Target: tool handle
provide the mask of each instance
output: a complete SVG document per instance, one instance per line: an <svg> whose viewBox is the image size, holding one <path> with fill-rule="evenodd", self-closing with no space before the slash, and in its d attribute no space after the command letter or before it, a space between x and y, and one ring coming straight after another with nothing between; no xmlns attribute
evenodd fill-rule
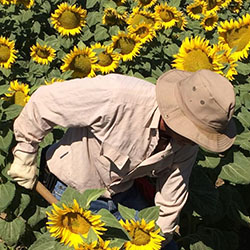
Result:
<svg viewBox="0 0 250 250"><path fill-rule="evenodd" d="M35 189L47 202L51 204L53 203L57 203L58 201L46 187L39 181L37 181L35 185Z"/></svg>

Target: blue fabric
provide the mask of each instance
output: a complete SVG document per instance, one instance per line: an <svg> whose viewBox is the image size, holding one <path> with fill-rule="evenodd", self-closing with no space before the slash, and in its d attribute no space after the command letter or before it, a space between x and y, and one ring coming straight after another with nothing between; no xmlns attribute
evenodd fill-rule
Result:
<svg viewBox="0 0 250 250"><path fill-rule="evenodd" d="M110 211L118 220L122 219L122 217L118 210L118 203L119 203L127 207L135 209L137 213L142 209L147 207L149 206L147 202L142 196L134 185L128 190L124 192L117 194L112 197L112 199L103 199L101 198L97 200L91 202L89 210L93 212L97 212L101 209L106 209ZM67 186L58 180L57 181L53 190L52 189L52 194L59 200L60 200L63 193L66 190ZM177 244L176 244L174 240L173 240L160 250L178 250ZM136 221L138 219L137 215L136 217Z"/></svg>

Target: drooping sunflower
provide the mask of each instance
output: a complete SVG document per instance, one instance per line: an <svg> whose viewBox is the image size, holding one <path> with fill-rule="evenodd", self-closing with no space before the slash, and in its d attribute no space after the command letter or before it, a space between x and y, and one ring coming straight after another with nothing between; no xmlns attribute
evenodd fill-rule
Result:
<svg viewBox="0 0 250 250"><path fill-rule="evenodd" d="M137 2L139 7L141 8L145 8L145 9L149 8L154 5L157 1L158 0L136 0L136 2Z"/></svg>
<svg viewBox="0 0 250 250"><path fill-rule="evenodd" d="M85 19L87 14L87 10L80 8L82 7L76 7L76 5L72 5L72 6L65 2L57 6L58 7L55 11L55 12L51 14L51 18L52 24L53 24L55 29L62 35L68 36L71 35L73 36L80 33L82 28L85 24L86 23Z"/></svg>
<svg viewBox="0 0 250 250"><path fill-rule="evenodd" d="M177 21L175 25L175 27L176 25L179 29L184 30L187 25L188 21L187 23L187 20L182 11L177 11L177 13L176 17Z"/></svg>
<svg viewBox="0 0 250 250"><path fill-rule="evenodd" d="M105 25L111 26L116 25L124 25L127 16L127 12L122 13L124 14L119 14L116 9L111 8L107 8L104 10L104 14L102 18L102 23Z"/></svg>
<svg viewBox="0 0 250 250"><path fill-rule="evenodd" d="M52 62L56 55L55 52L57 51L51 47L46 45L42 46L38 43L35 44L37 45L33 45L30 49L30 55L34 61L40 64L47 64L51 62Z"/></svg>
<svg viewBox="0 0 250 250"><path fill-rule="evenodd" d="M242 8L243 0L232 0L230 3L229 7L228 7L230 11L234 12L235 13L239 13L240 9Z"/></svg>
<svg viewBox="0 0 250 250"><path fill-rule="evenodd" d="M14 49L15 45L15 43L14 41L10 41L9 39L2 36L0 36L0 67L9 68L11 67L11 64L15 62L17 50Z"/></svg>
<svg viewBox="0 0 250 250"><path fill-rule="evenodd" d="M178 10L174 7L169 6L167 3L162 3L160 4L155 6L155 11L159 16L161 20L161 24L165 29L169 28L173 26L177 23L178 19L177 18L178 14Z"/></svg>
<svg viewBox="0 0 250 250"><path fill-rule="evenodd" d="M64 64L62 65L60 69L64 72L68 70L72 70L73 71L72 76L74 78L93 77L96 75L95 72L95 65L94 65L97 61L98 59L95 54L91 48L87 47L83 49L80 49L75 46L70 52L71 53L67 54L63 60Z"/></svg>
<svg viewBox="0 0 250 250"><path fill-rule="evenodd" d="M201 26L207 31L211 31L217 26L218 20L218 15L215 13L217 12L213 13L212 13L204 17L201 22Z"/></svg>
<svg viewBox="0 0 250 250"><path fill-rule="evenodd" d="M44 81L45 85L50 85L54 83L55 82L61 82L65 81L65 80L58 78L53 78L49 81L44 80L46 81Z"/></svg>
<svg viewBox="0 0 250 250"><path fill-rule="evenodd" d="M200 19L202 14L205 14L206 8L205 10L206 6L206 3L202 1L196 1L190 4L186 7L187 14L192 18L198 20Z"/></svg>
<svg viewBox="0 0 250 250"><path fill-rule="evenodd" d="M137 7L132 9L132 13L130 15L127 19L127 24L131 25L131 26L135 27L141 23L145 22L146 23L150 25L156 30L157 30L161 28L161 20L158 14L149 12L150 11L143 10L139 10L141 9Z"/></svg>
<svg viewBox="0 0 250 250"><path fill-rule="evenodd" d="M101 71L102 74L106 74L112 72L116 71L115 70L119 65L120 58L118 54L114 54L113 52L113 48L110 46L101 45L100 43L97 43L91 46L92 51L99 50L99 54L98 52L96 53L98 58L98 60L96 64L96 69L97 71Z"/></svg>
<svg viewBox="0 0 250 250"><path fill-rule="evenodd" d="M84 210L84 209L80 207L75 198L73 205L69 207L62 203L63 208L58 207L56 204L52 203L53 209L51 213L47 212L48 218L47 227L52 237L60 238L60 242L75 248L84 243L82 237L87 238L90 228L98 235L102 235L106 228L104 228L104 223L100 220L101 216L99 215L92 214L92 212L88 210Z"/></svg>
<svg viewBox="0 0 250 250"><path fill-rule="evenodd" d="M222 75L229 79L229 80L233 80L234 79L234 75L237 75L238 73L236 69L237 66L236 61L237 61L232 55L232 49L229 49L226 45L222 44L217 44L219 45L214 44L211 50L211 54L215 53L219 55L218 57L218 61L222 64L227 71L225 72L226 73L222 72Z"/></svg>
<svg viewBox="0 0 250 250"><path fill-rule="evenodd" d="M225 44L229 47L227 48L235 49L235 52L233 52L233 55L237 61L238 60L249 57L248 56L248 52L250 47L250 15L248 14L247 14L241 17L238 21L232 19L229 21L220 22L220 26L218 27L219 39L219 43Z"/></svg>
<svg viewBox="0 0 250 250"><path fill-rule="evenodd" d="M209 45L209 40L207 40L198 36L195 36L195 38L191 37L190 39L186 37L181 46L179 50L179 53L173 56L175 58L173 62L172 66L178 69L187 71L194 72L201 69L208 69L212 71L214 71L218 73L222 73L220 69L224 66L218 61L218 55L210 53L211 48Z"/></svg>
<svg viewBox="0 0 250 250"><path fill-rule="evenodd" d="M141 221L127 220L126 221L120 220L120 223L124 229L128 230L127 231L130 235L132 239L124 244L124 248L127 250L144 250L146 249L157 250L161 249L161 243L164 239L163 237L159 235L160 231L160 228L156 229L156 226L154 220L153 220L148 223L143 219Z"/></svg>
<svg viewBox="0 0 250 250"><path fill-rule="evenodd" d="M118 32L118 35L116 36L112 36L112 40L113 42L111 46L114 50L117 49L121 50L120 51L119 53L120 57L123 61L127 61L131 60L140 53L139 52L139 51L142 45L140 38L135 34L133 34L122 32Z"/></svg>
<svg viewBox="0 0 250 250"><path fill-rule="evenodd" d="M26 8L30 9L34 4L34 0L16 0L16 4L23 4Z"/></svg>
<svg viewBox="0 0 250 250"><path fill-rule="evenodd" d="M13 103L21 106L25 106L25 104L29 101L30 97L28 94L30 90L29 85L24 83L20 83L20 85L17 80L15 80L10 82L10 86L8 89L9 93L5 93L5 97L3 97L4 100L13 102Z"/></svg>
<svg viewBox="0 0 250 250"><path fill-rule="evenodd" d="M145 43L149 41L152 41L153 38L156 37L156 32L154 28L146 23L141 23L134 28L133 26L129 25L127 29L128 29L129 33L134 34L135 34L140 37L141 41L141 43Z"/></svg>

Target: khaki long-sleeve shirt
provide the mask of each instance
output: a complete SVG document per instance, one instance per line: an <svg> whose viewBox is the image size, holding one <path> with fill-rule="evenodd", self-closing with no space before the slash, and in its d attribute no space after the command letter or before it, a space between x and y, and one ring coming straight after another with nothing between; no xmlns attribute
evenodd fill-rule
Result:
<svg viewBox="0 0 250 250"><path fill-rule="evenodd" d="M61 140L52 146L47 153L47 163L51 172L64 182L80 191L91 188L106 188L105 196L110 197L116 193L124 191L131 187L135 178L149 176L157 178L157 192L155 198L155 205L160 206L160 215L157 223L165 234L175 231L178 216L187 199L189 178L199 147L190 145L182 146L171 140L165 150L152 154L159 140L159 134L158 127L160 116L155 94L155 85L141 79L117 74L110 74L93 78L76 79L41 87L33 94L14 124L14 133L18 143L15 149L27 152L36 152L45 135L57 125L69 128Z"/></svg>

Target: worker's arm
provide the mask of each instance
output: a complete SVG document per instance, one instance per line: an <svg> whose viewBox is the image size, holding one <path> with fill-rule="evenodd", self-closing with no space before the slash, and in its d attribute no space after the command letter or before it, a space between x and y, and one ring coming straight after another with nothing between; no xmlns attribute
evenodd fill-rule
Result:
<svg viewBox="0 0 250 250"><path fill-rule="evenodd" d="M185 203L187 199L188 195L188 190L189 178L195 161L197 156L198 146L191 146L189 150L186 145L182 150L178 151L175 156L174 163L169 171L168 171L157 180L157 190L155 198L155 204L160 207L160 215L157 223L165 235L168 243L172 238L173 234L177 226L179 214Z"/></svg>

